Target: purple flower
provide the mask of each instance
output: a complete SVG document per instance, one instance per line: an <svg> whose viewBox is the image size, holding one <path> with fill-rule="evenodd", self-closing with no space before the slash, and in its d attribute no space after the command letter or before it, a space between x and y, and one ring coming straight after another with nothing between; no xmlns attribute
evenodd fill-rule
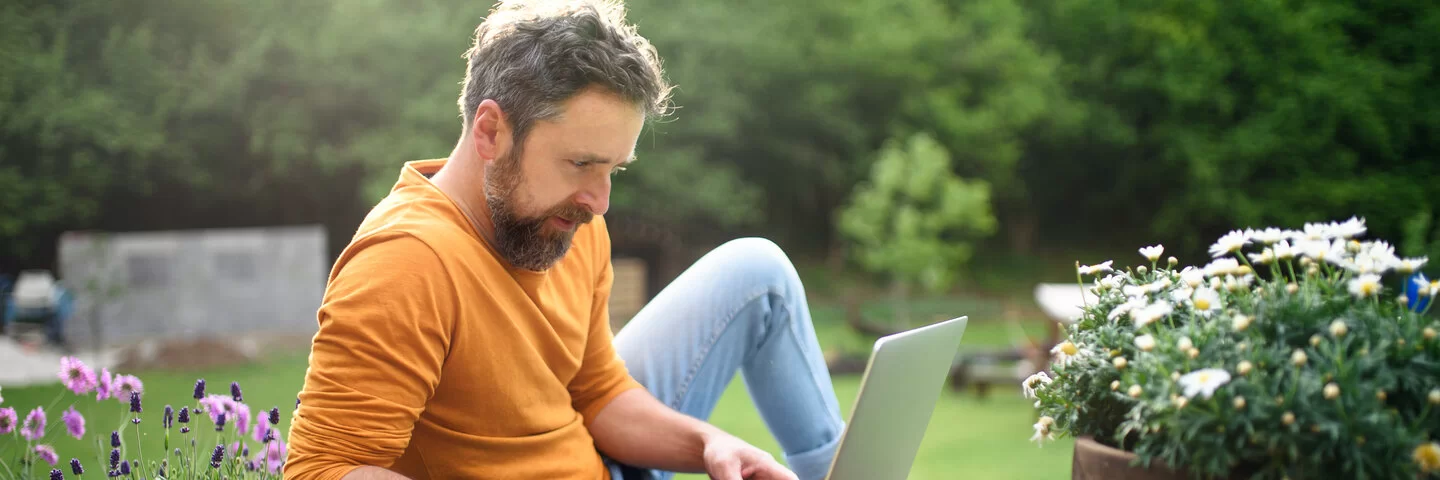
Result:
<svg viewBox="0 0 1440 480"><path fill-rule="evenodd" d="M120 452L118 448L114 448L111 452L109 457L110 463L110 467L112 470L117 468L120 461Z"/></svg>
<svg viewBox="0 0 1440 480"><path fill-rule="evenodd" d="M251 432L252 439L259 443L264 443L270 429L270 426L262 422L257 422Z"/></svg>
<svg viewBox="0 0 1440 480"><path fill-rule="evenodd" d="M85 432L85 420L81 414L72 406L62 414L62 422L66 425L67 431L71 436L77 439L81 439Z"/></svg>
<svg viewBox="0 0 1440 480"><path fill-rule="evenodd" d="M115 389L112 393L120 402L128 401L131 397L131 393L143 394L143 384L137 377L130 375L117 375L114 379Z"/></svg>
<svg viewBox="0 0 1440 480"><path fill-rule="evenodd" d="M28 440L33 441L40 439L43 436L47 420L44 412L41 407L35 407L27 416L21 431L21 435Z"/></svg>
<svg viewBox="0 0 1440 480"><path fill-rule="evenodd" d="M228 397L217 395L210 395L198 402L210 416L213 422L218 422L220 414L226 414L226 416L233 419L237 416L238 404Z"/></svg>
<svg viewBox="0 0 1440 480"><path fill-rule="evenodd" d="M69 389L78 395L87 394L96 388L97 380L95 372L80 360L71 356L61 358L61 368L58 376Z"/></svg>
<svg viewBox="0 0 1440 480"><path fill-rule="evenodd" d="M121 475L130 475L131 472L130 463L128 460L120 463L120 471Z"/></svg>
<svg viewBox="0 0 1440 480"><path fill-rule="evenodd" d="M57 464L59 460L56 452L51 445L42 444L34 446L34 451L38 457L53 466Z"/></svg>
<svg viewBox="0 0 1440 480"><path fill-rule="evenodd" d="M0 435L7 435L14 431L18 418L16 411L13 408L8 407L4 408L0 408Z"/></svg>
<svg viewBox="0 0 1440 480"><path fill-rule="evenodd" d="M226 414L222 412L217 416L215 423L215 430L218 432L223 431L226 423Z"/></svg>
<svg viewBox="0 0 1440 480"><path fill-rule="evenodd" d="M188 434L190 430L191 429L187 426L182 426L180 432L183 434Z"/></svg>
<svg viewBox="0 0 1440 480"><path fill-rule="evenodd" d="M112 448L118 448L122 445L121 438L118 431L112 431L111 438L111 444Z"/></svg>
<svg viewBox="0 0 1440 480"><path fill-rule="evenodd" d="M190 419L189 408L187 407L182 407L178 414L178 418L177 418L180 423L189 423Z"/></svg>
<svg viewBox="0 0 1440 480"><path fill-rule="evenodd" d="M98 382L96 388L96 400L101 401L112 397L114 393L114 376L108 370L108 368L102 368L101 374L98 377Z"/></svg>
<svg viewBox="0 0 1440 480"><path fill-rule="evenodd" d="M235 416L235 424L238 432L243 435L243 433L249 430L251 415L248 405L239 402L236 407Z"/></svg>
<svg viewBox="0 0 1440 480"><path fill-rule="evenodd" d="M194 387L194 391L193 395L194 399L199 400L205 398L206 381L202 378L197 380Z"/></svg>
<svg viewBox="0 0 1440 480"><path fill-rule="evenodd" d="M174 415L174 411L171 405L165 405L164 412L162 418L162 422L163 428L168 429L173 425Z"/></svg>
<svg viewBox="0 0 1440 480"><path fill-rule="evenodd" d="M51 469L50 476L51 480L64 480L64 475L62 471L58 469Z"/></svg>
<svg viewBox="0 0 1440 480"><path fill-rule="evenodd" d="M83 474L84 470L79 460L73 457L70 463L71 469L73 474L78 476Z"/></svg>
<svg viewBox="0 0 1440 480"><path fill-rule="evenodd" d="M270 473L278 473L284 462L287 449L286 444L282 441L276 441L268 444L266 449L267 463Z"/></svg>
<svg viewBox="0 0 1440 480"><path fill-rule="evenodd" d="M232 382L230 389L232 397L235 402L243 402L241 389L240 385L236 382Z"/></svg>
<svg viewBox="0 0 1440 480"><path fill-rule="evenodd" d="M271 407L273 408L269 411L268 420L271 425L278 425L280 418L280 413L277 407Z"/></svg>
<svg viewBox="0 0 1440 480"><path fill-rule="evenodd" d="M225 451L223 445L217 445L213 451L211 459L210 466L217 469L220 467L224 457Z"/></svg>
<svg viewBox="0 0 1440 480"><path fill-rule="evenodd" d="M131 391L129 394L130 412L135 413L141 413L142 411L140 391Z"/></svg>

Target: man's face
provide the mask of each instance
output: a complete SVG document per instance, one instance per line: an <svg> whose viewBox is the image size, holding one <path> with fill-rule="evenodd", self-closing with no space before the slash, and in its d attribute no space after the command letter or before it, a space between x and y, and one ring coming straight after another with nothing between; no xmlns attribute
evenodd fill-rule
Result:
<svg viewBox="0 0 1440 480"><path fill-rule="evenodd" d="M612 175L630 161L644 120L643 114L637 107L610 93L597 90L584 90L562 105L562 115L555 119L535 122L525 139L518 158L513 147L487 167L485 192L494 227L495 247L504 258L516 267L537 271L547 269L566 254L577 227L608 211Z"/></svg>

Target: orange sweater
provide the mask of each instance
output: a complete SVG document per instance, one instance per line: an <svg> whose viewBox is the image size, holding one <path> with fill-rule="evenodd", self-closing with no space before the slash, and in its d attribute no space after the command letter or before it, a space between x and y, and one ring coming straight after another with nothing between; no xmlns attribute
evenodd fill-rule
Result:
<svg viewBox="0 0 1440 480"><path fill-rule="evenodd" d="M333 267L318 317L318 325L297 413L291 426L285 479L336 479L360 464L381 466L413 478L608 479L587 427L613 397L640 384L631 378L613 348L607 310L612 278L608 233L601 217L579 228L568 255L549 271L538 273L510 268L478 235L465 215L427 179L445 160L407 163L391 193L374 208Z"/></svg>

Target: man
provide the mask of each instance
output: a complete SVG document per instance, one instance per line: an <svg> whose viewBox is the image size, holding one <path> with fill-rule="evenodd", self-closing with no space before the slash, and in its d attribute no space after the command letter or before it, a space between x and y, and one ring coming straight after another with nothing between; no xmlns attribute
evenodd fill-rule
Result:
<svg viewBox="0 0 1440 480"><path fill-rule="evenodd" d="M661 292L612 340L607 312L612 277L609 240L604 220L613 174L629 163L645 120L664 114L669 92L654 48L624 22L620 6L596 3L544 5L515 2L499 6L477 30L460 101L464 133L447 159L406 163L391 193L366 217L330 275L299 406L291 428L285 476L293 479L377 478L632 479L669 477L672 472L704 472L717 479L822 479L844 426L811 324L804 291L790 263L776 245L756 238L731 241L705 256ZM757 406L785 453L782 461L704 422L735 372L742 372Z"/></svg>

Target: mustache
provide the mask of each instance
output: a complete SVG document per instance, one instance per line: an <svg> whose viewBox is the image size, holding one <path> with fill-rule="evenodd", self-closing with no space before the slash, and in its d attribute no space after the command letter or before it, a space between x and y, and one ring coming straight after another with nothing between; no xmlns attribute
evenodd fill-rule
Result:
<svg viewBox="0 0 1440 480"><path fill-rule="evenodd" d="M547 212L545 216L554 216L577 224L578 225L590 223L594 217L593 213L584 207L576 205L570 204L556 207Z"/></svg>

